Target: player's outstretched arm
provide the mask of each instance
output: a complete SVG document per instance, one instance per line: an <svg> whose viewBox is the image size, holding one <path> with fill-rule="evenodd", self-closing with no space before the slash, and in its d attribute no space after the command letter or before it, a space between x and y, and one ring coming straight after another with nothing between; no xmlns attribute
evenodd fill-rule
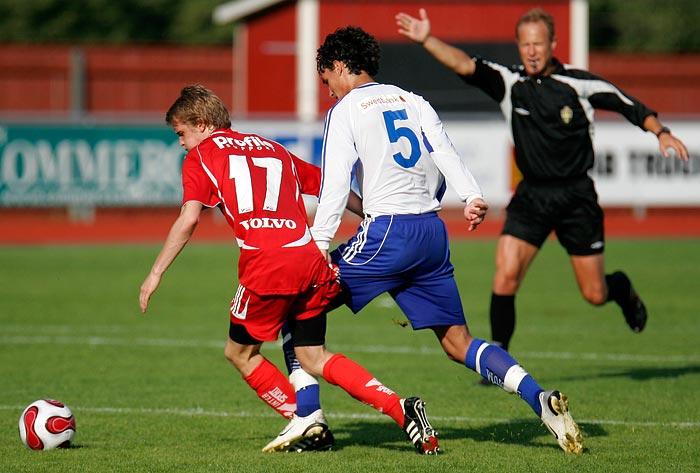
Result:
<svg viewBox="0 0 700 473"><path fill-rule="evenodd" d="M686 161L689 159L689 154L687 148L683 142L670 133L663 133L659 135L659 147L664 157L668 158L672 156L671 149L675 154L676 156Z"/></svg>
<svg viewBox="0 0 700 473"><path fill-rule="evenodd" d="M482 198L477 198L473 200L465 207L464 212L465 219L469 222L469 231L475 230L479 224L483 222L486 216L488 209L488 205Z"/></svg>
<svg viewBox="0 0 700 473"><path fill-rule="evenodd" d="M186 203L182 206L180 214L173 224L170 230L165 242L148 275L142 284L140 291L139 302L142 313L146 312L150 298L158 287L164 273L188 242L196 227L203 207L201 203L192 201Z"/></svg>
<svg viewBox="0 0 700 473"><path fill-rule="evenodd" d="M425 9L421 8L419 11L420 18L416 18L408 14L401 12L395 16L396 23L399 28L399 33L420 44L441 63L455 72L461 75L472 75L476 67L471 57L460 49L450 45L437 38L431 34L431 25Z"/></svg>
<svg viewBox="0 0 700 473"><path fill-rule="evenodd" d="M667 158L671 156L671 153L675 153L675 156L687 161L689 158L689 154L687 148L683 142L672 134L668 128L664 127L655 115L650 115L645 118L643 125L644 129L653 133L657 136L659 144L659 148L663 156Z"/></svg>
<svg viewBox="0 0 700 473"><path fill-rule="evenodd" d="M431 34L431 25L425 9L421 8L419 12L420 19L414 17L406 13L401 12L396 15L395 16L396 23L399 28L398 32L415 42L423 44Z"/></svg>
<svg viewBox="0 0 700 473"><path fill-rule="evenodd" d="M665 158L673 157L674 152L677 157L686 161L689 159L689 153L685 144L681 140L676 137L670 132L663 132L657 135L659 143L659 148Z"/></svg>

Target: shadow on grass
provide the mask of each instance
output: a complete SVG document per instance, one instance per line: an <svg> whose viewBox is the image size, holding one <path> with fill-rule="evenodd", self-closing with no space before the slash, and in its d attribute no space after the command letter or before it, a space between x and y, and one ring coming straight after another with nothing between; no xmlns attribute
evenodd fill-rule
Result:
<svg viewBox="0 0 700 473"><path fill-rule="evenodd" d="M467 426L451 426L446 424L433 426L438 430L440 443L443 450L449 449L451 440L470 440L478 443L483 442L531 446L541 448L548 448L559 450L559 446L554 438L541 423L530 419L515 419L509 422L495 422L490 424L471 427ZM414 448L403 433L393 424L388 425L371 422L358 421L346 424L333 430L336 438L336 445L333 450L339 450L348 446L373 446L384 449L413 451ZM607 431L599 425L593 424L580 424L581 430L584 438L603 437L608 435Z"/></svg>
<svg viewBox="0 0 700 473"><path fill-rule="evenodd" d="M440 438L444 440L457 439L467 439L477 442L489 442L507 444L513 444L545 448L560 449L556 441L543 424L529 419L515 419L509 422L500 422L474 427L443 427L440 432ZM608 435L607 431L599 425L593 424L580 424L581 431L584 438L603 437Z"/></svg>
<svg viewBox="0 0 700 473"><path fill-rule="evenodd" d="M681 367L659 367L639 368L637 367L604 373L600 373L587 376L564 377L562 379L579 381L583 379L614 378L628 378L639 381L644 381L654 379L664 379L677 378L685 375L700 374L700 365L690 365Z"/></svg>

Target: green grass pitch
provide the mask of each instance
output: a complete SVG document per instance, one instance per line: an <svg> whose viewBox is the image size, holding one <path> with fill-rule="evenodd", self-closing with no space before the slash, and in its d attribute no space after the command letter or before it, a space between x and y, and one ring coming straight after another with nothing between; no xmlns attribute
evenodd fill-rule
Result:
<svg viewBox="0 0 700 473"><path fill-rule="evenodd" d="M700 471L700 242L696 240L611 240L606 251L607 270L626 269L645 301L651 317L644 333L632 334L614 303L598 308L588 305L579 294L566 254L551 240L537 258L517 298L518 320L511 352L545 389L558 388L569 396L571 410L586 439L583 456L565 455L524 402L494 387L479 387L476 374L446 359L431 332L412 332L389 297L380 297L356 317L341 308L329 316L328 349L351 356L402 396L419 395L428 402L427 411L439 433L444 456L418 456L394 422L322 381L322 400L338 444L333 451L307 454L263 454L260 450L286 423L256 397L222 355L228 324L227 307L235 289L237 249L232 245L190 244L168 271L145 316L138 311L138 289L160 247L154 246L0 247L0 472L426 472L691 472ZM495 240L453 242L452 256L471 332L489 339L488 312ZM39 398L56 398L66 403L76 415L77 433L72 449L32 452L21 444L16 427L23 407ZM279 366L283 366L278 344L269 344L263 352Z"/></svg>

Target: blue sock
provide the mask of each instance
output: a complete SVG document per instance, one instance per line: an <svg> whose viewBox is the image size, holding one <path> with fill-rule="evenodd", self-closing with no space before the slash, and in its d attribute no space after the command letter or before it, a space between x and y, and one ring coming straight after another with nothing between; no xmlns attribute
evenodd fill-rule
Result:
<svg viewBox="0 0 700 473"><path fill-rule="evenodd" d="M301 417L304 417L321 408L320 403L320 390L318 384L313 384L300 389L296 391L297 409L296 414Z"/></svg>
<svg viewBox="0 0 700 473"><path fill-rule="evenodd" d="M284 357L289 375L290 381L296 392L296 416L304 417L321 408L320 403L320 390L318 382L314 377L306 373L302 368L295 354L292 338L287 322L282 326L283 348Z"/></svg>
<svg viewBox="0 0 700 473"><path fill-rule="evenodd" d="M465 361L467 367L475 371L494 384L511 393L515 393L525 401L540 418L541 415L541 406L539 400L539 395L543 390L539 385L506 351L495 345L491 345L480 339L474 339L469 347Z"/></svg>
<svg viewBox="0 0 700 473"><path fill-rule="evenodd" d="M285 321L282 327L281 331L283 343L282 347L286 366L287 368L288 374L291 374L296 369L301 369L301 366L296 356L294 349L291 332L289 328L288 322Z"/></svg>

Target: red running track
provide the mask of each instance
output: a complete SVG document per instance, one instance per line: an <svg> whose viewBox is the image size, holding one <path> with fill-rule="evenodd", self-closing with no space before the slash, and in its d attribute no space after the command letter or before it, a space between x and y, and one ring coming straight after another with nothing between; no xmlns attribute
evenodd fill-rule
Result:
<svg viewBox="0 0 700 473"><path fill-rule="evenodd" d="M90 218L72 219L65 209L0 209L0 245L74 244L121 243L162 243L180 209L174 208L134 209L96 209ZM700 238L700 208L652 208L641 214L628 209L606 209L606 237L611 238ZM451 237L456 239L471 238L495 238L501 230L503 211L494 211L476 231L468 232L460 209L447 209L440 212L447 225ZM192 240L194 242L213 242L232 241L230 230L221 216L216 212L205 212ZM357 217L349 215L339 229L337 237L344 240L354 233L359 222Z"/></svg>

